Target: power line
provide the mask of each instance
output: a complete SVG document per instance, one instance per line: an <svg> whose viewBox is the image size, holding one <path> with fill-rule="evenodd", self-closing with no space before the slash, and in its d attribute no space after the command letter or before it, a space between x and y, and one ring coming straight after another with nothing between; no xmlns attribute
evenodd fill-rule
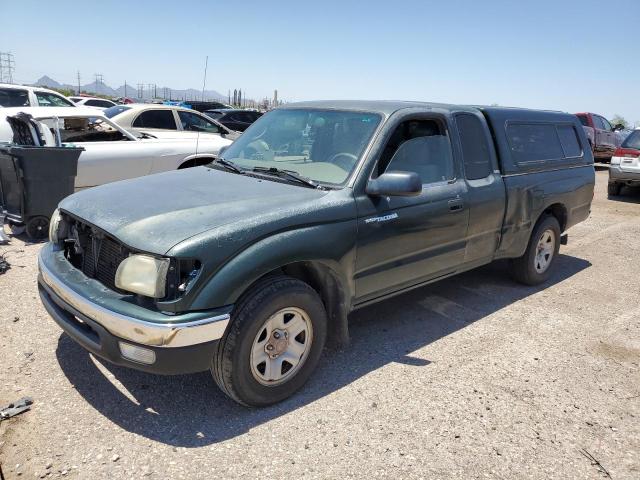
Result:
<svg viewBox="0 0 640 480"><path fill-rule="evenodd" d="M9 52L0 52L0 83L13 83L13 73L15 69L14 55Z"/></svg>

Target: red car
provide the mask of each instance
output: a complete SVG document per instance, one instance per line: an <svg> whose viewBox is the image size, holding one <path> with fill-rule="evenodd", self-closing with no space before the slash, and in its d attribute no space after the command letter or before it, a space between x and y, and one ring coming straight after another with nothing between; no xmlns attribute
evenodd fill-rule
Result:
<svg viewBox="0 0 640 480"><path fill-rule="evenodd" d="M615 127L605 118L599 114L585 112L576 114L582 125L586 133L593 151L594 159L609 162L617 149L621 143L621 139L616 131L620 126L616 125Z"/></svg>

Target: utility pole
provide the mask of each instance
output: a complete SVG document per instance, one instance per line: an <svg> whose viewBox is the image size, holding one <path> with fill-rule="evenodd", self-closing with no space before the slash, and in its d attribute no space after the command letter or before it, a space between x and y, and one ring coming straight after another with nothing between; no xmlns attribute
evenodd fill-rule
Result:
<svg viewBox="0 0 640 480"><path fill-rule="evenodd" d="M15 63L13 54L6 52L0 52L0 83L13 83L13 73L15 69Z"/></svg>
<svg viewBox="0 0 640 480"><path fill-rule="evenodd" d="M95 93L98 94L99 94L99 90L98 86L103 84L103 75L101 74L96 74L98 73L94 74L95 78Z"/></svg>
<svg viewBox="0 0 640 480"><path fill-rule="evenodd" d="M124 88L124 97L127 98L127 82L125 79Z"/></svg>
<svg viewBox="0 0 640 480"><path fill-rule="evenodd" d="M80 95L81 91L81 77L79 69L77 72L77 94Z"/></svg>

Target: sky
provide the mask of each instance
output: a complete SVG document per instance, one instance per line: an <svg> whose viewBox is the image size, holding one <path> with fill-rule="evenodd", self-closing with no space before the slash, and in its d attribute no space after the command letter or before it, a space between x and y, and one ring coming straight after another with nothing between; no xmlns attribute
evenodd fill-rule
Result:
<svg viewBox="0 0 640 480"><path fill-rule="evenodd" d="M397 99L472 104L494 104L570 111L591 111L610 117L617 113L633 123L640 120L640 96L637 92L640 79L640 1L636 0L556 0L514 1L499 0L301 1L281 0L205 1L181 0L77 2L59 0L55 2L0 0L0 52L13 52L16 66L13 80L29 84L45 74L62 83L76 84L76 71L80 71L83 84L94 80L94 73L102 73L107 85L151 83L176 89L202 88L205 58L209 57L206 87L224 93L239 87L252 99L271 97L277 88L280 98L289 101L320 99Z"/></svg>

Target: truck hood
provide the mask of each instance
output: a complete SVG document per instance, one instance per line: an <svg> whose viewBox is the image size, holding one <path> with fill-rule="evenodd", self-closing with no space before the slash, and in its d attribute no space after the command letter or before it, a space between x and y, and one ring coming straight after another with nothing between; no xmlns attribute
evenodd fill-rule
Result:
<svg viewBox="0 0 640 480"><path fill-rule="evenodd" d="M166 253L175 245L193 236L230 223L250 220L277 211L312 203L329 192L201 167L174 171L112 183L78 192L64 199L60 205L61 209L107 232L131 248L161 255Z"/></svg>

